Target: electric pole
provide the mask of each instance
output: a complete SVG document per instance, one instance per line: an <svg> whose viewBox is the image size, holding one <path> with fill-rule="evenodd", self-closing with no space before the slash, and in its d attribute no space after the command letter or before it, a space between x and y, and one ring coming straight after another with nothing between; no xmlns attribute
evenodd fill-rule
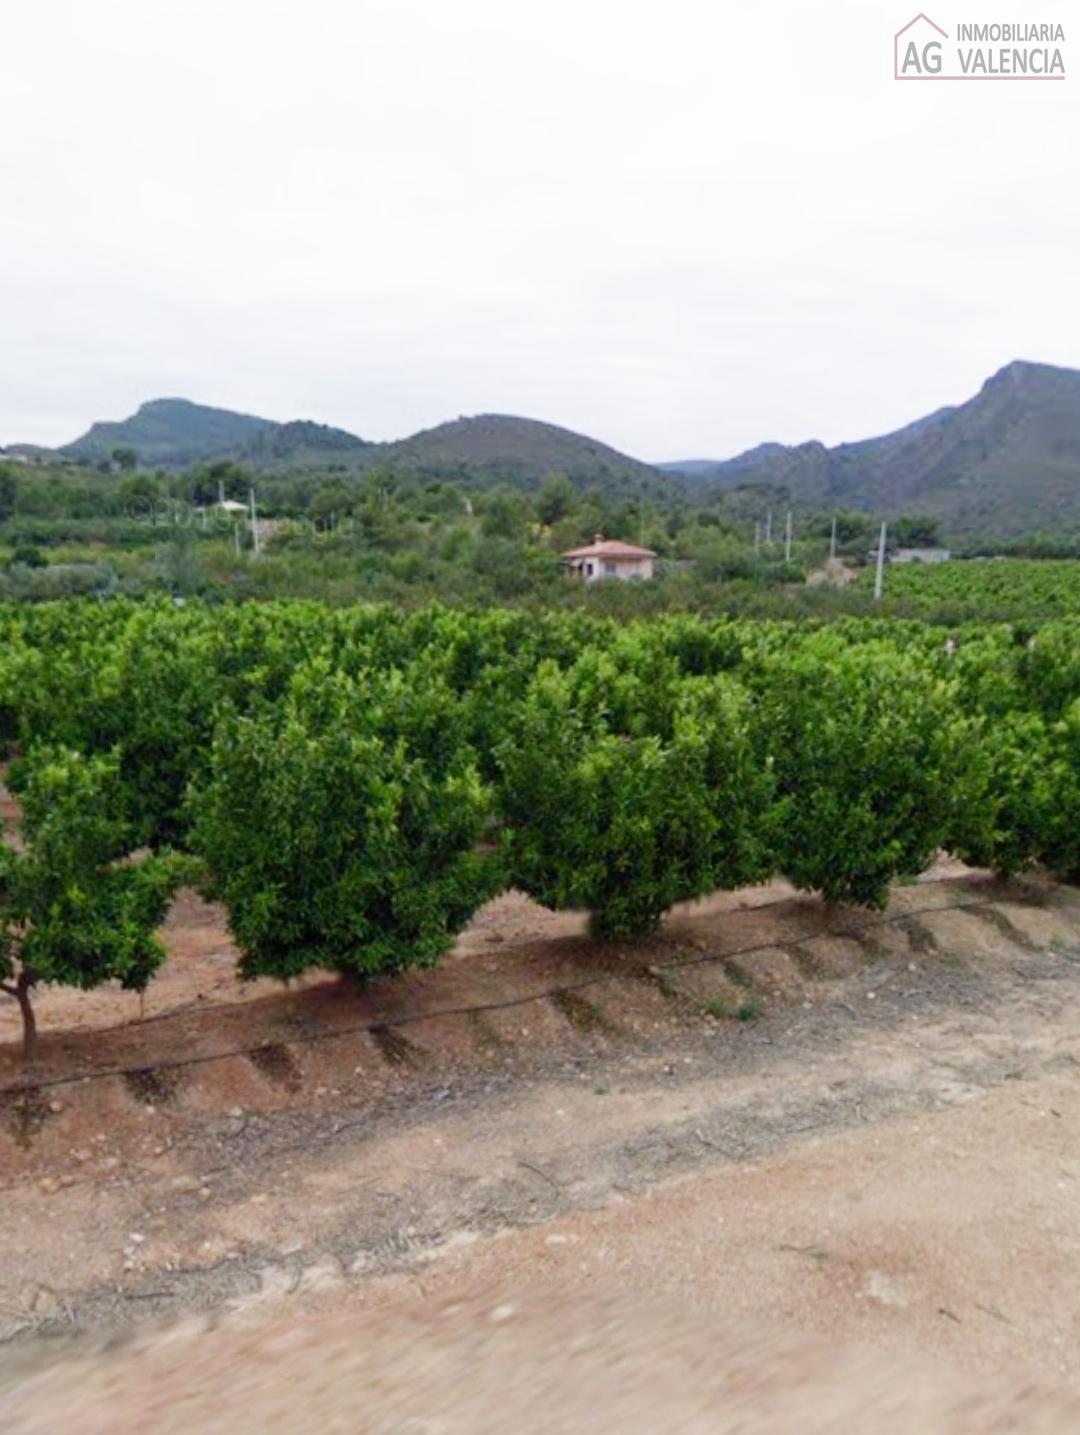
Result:
<svg viewBox="0 0 1080 1435"><path fill-rule="evenodd" d="M882 522L877 560L874 595L875 601L881 601L883 592L887 526L886 522Z"/></svg>

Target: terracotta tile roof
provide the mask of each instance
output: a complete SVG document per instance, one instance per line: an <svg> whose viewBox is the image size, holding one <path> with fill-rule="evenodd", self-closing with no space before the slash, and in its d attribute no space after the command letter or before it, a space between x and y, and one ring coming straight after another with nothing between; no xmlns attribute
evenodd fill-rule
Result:
<svg viewBox="0 0 1080 1435"><path fill-rule="evenodd" d="M568 551L562 554L563 559L581 559L591 557L611 559L639 559L656 557L655 551L616 540L598 540L587 546Z"/></svg>

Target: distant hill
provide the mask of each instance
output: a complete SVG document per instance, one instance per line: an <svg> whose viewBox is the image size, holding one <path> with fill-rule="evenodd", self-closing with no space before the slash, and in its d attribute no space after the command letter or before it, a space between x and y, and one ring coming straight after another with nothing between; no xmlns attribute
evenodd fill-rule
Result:
<svg viewBox="0 0 1080 1435"><path fill-rule="evenodd" d="M63 457L96 461L110 456L117 447L132 448L143 467L182 468L196 462L230 458L261 471L314 468L355 473L374 465L398 471L484 484L499 480L532 487L551 471L564 472L583 485L594 483L605 489L640 489L642 484L670 489L672 483L653 468L594 440L550 424L506 415L463 417L399 441L381 444L368 442L344 430L306 421L281 423L176 399L158 399L143 404L134 416L121 422L96 422L83 437L57 451Z"/></svg>
<svg viewBox="0 0 1080 1435"><path fill-rule="evenodd" d="M829 448L816 441L793 447L768 443L727 461L694 460L660 466L698 486L732 489L756 485L782 489L796 502L865 509L882 514L918 511L938 515L949 533L976 532L1008 536L1059 526L1080 524L1080 371L1016 361L990 378L975 397L960 406L944 408L886 436Z"/></svg>
<svg viewBox="0 0 1080 1435"><path fill-rule="evenodd" d="M371 461L390 468L470 480L500 479L530 487L552 471L562 472L583 484L595 483L603 488L631 488L643 484L663 486L664 480L655 468L629 457L597 441L547 423L507 415L489 414L460 418L394 443L382 445Z"/></svg>
<svg viewBox="0 0 1080 1435"><path fill-rule="evenodd" d="M379 447L344 430L308 421L290 421L285 423L268 423L248 441L238 455L239 461L258 469L305 467L336 465L336 461L347 467L362 466L368 456Z"/></svg>
<svg viewBox="0 0 1080 1435"><path fill-rule="evenodd" d="M268 420L194 403L180 398L163 398L144 403L131 418L118 422L96 422L84 436L58 450L65 457L97 460L109 456L116 447L130 447L136 451L140 464L147 467L181 467L199 460L233 454L274 424Z"/></svg>
<svg viewBox="0 0 1080 1435"><path fill-rule="evenodd" d="M917 511L938 515L948 533L1011 536L1080 523L1080 371L1017 361L996 373L969 402L937 411L891 434L829 448L817 441L791 446L768 442L729 460L693 459L654 468L593 439L547 423L498 413L463 417L392 443L373 444L343 430L305 421L282 423L172 398L145 402L131 418L117 423L95 423L83 437L59 450L60 456L97 461L119 447L133 448L142 466L180 468L203 461L230 457L260 471L305 470L357 474L373 466L483 486L500 480L532 488L550 471L563 471L582 487L596 485L609 493L740 492L748 503L758 495L821 507L854 507L885 515ZM12 445L11 454L42 454L28 445Z"/></svg>

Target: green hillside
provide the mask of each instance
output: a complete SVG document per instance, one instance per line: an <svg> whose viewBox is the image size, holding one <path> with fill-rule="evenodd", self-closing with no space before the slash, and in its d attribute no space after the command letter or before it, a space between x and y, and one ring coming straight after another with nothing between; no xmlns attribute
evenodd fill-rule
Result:
<svg viewBox="0 0 1080 1435"><path fill-rule="evenodd" d="M605 489L660 487L666 482L657 470L592 439L550 424L508 415L488 414L458 419L381 448L371 455L372 461L390 469L477 481L500 479L531 488L550 472L562 472L581 483L595 483Z"/></svg>
<svg viewBox="0 0 1080 1435"><path fill-rule="evenodd" d="M268 420L198 404L176 397L144 402L132 417L119 422L97 422L82 436L59 450L63 456L96 460L108 457L117 447L134 449L140 464L146 467L182 467L199 460L233 454L273 425Z"/></svg>
<svg viewBox="0 0 1080 1435"><path fill-rule="evenodd" d="M239 461L261 472L299 468L356 469L364 467L373 451L379 447L344 430L308 421L299 420L282 423L268 423L249 440L237 456Z"/></svg>
<svg viewBox="0 0 1080 1435"><path fill-rule="evenodd" d="M1015 361L994 375L968 403L938 411L889 435L830 448L816 442L793 447L769 443L725 462L694 461L664 466L695 484L728 490L751 485L780 489L797 502L819 506L854 507L886 515L915 510L937 515L951 534L983 533L1007 536L1080 523L1080 371Z"/></svg>
<svg viewBox="0 0 1080 1435"><path fill-rule="evenodd" d="M357 473L374 466L407 475L454 479L481 487L495 481L533 488L548 472L564 472L582 486L594 484L607 491L671 490L672 482L653 468L592 439L553 425L508 415L466 416L392 443L370 443L344 430L306 421L281 423L177 399L159 399L143 404L134 416L120 422L96 422L84 436L56 451L64 458L98 462L120 448L133 450L140 467L177 469L204 462L230 458L262 473L320 469L330 472Z"/></svg>

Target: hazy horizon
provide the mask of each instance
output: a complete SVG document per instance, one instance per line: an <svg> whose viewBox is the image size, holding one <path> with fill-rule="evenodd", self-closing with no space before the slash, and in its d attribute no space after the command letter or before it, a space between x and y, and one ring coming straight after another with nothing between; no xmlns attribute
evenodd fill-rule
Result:
<svg viewBox="0 0 1080 1435"><path fill-rule="evenodd" d="M605 0L506 5L469 0L442 9L425 0L313 0L302 8L282 0L44 0L6 16L8 66L0 99L0 186L6 214L0 237L0 443L60 444L157 396L175 396L275 419L310 418L377 440L395 439L467 413L515 413L581 432L650 462L730 456L767 441L838 443L892 431L936 409L969 399L991 374L1015 359L1080 368L1080 202L1068 180L1080 111L1080 50L1064 0L1046 0L1035 17L1065 24L1068 78L1060 84L904 85L892 80L892 38L915 8L842 0L820 13L786 0L753 12L679 0L663 9ZM968 14L951 3L931 13L949 28Z"/></svg>

